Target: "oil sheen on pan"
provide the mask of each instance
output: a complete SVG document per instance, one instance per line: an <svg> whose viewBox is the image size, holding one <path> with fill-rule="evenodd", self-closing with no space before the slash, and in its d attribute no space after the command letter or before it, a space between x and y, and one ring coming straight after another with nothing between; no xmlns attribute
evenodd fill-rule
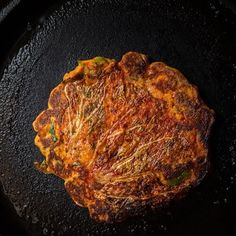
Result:
<svg viewBox="0 0 236 236"><path fill-rule="evenodd" d="M56 175L64 180L65 187L71 197L78 206L88 208L91 217L98 221L120 221L131 215L136 215L143 212L148 208L154 208L164 206L172 200L184 196L188 189L199 184L206 174L209 166L208 155L208 140L210 129L214 120L214 112L206 106L199 96L196 86L190 84L184 76L177 70L161 62L149 63L145 55L134 52L127 52L120 61L101 57L80 61L75 69L65 75L63 81L51 92L48 103L48 108L40 113L32 125L37 133L35 143L46 159L41 163L35 163L38 169L46 173Z"/></svg>

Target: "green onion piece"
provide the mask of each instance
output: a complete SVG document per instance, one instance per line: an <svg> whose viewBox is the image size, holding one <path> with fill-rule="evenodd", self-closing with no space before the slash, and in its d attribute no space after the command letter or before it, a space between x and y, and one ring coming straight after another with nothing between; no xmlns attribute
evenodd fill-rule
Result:
<svg viewBox="0 0 236 236"><path fill-rule="evenodd" d="M107 61L106 58L98 56L99 57L96 57L93 59L95 63L99 64L103 64L104 63Z"/></svg>
<svg viewBox="0 0 236 236"><path fill-rule="evenodd" d="M168 185L173 186L179 185L181 183L190 176L191 172L191 170L186 170L184 171L177 177L170 179L167 181Z"/></svg>
<svg viewBox="0 0 236 236"><path fill-rule="evenodd" d="M54 142L55 142L59 139L56 137L55 130L53 122L51 122L51 126L50 127L49 132L51 135L53 143Z"/></svg>

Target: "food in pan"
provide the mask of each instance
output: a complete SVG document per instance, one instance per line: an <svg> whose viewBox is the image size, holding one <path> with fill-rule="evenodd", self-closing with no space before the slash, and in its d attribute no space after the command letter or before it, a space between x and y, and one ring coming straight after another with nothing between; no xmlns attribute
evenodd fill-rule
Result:
<svg viewBox="0 0 236 236"><path fill-rule="evenodd" d="M99 221L119 221L131 215L139 214L149 207L159 207L165 205L171 201L184 195L190 187L198 185L206 174L209 166L208 155L208 142L209 132L214 119L214 112L206 106L200 97L196 86L190 84L184 76L177 70L161 62L149 63L145 55L134 52L127 52L119 62L111 59L101 57L80 61L76 68L65 75L63 81L51 92L48 103L48 108L37 117L33 124L34 129L37 133L35 143L45 157L44 162L35 164L42 172L56 174L65 181L65 187L75 203L79 206L88 208L91 217Z"/></svg>

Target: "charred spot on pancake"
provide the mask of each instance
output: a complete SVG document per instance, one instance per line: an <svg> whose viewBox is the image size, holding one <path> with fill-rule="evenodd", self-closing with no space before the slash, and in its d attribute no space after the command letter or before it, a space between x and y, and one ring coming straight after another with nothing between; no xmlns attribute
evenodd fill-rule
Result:
<svg viewBox="0 0 236 236"><path fill-rule="evenodd" d="M134 52L128 52L130 53L126 53L122 58L122 59L119 64L123 71L129 76L134 79L137 78L143 74L148 63L148 60L146 56L142 54Z"/></svg>

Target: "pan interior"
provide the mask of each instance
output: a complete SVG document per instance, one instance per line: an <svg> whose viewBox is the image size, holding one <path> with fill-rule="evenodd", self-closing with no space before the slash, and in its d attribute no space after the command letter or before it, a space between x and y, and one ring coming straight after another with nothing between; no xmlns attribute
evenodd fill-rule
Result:
<svg viewBox="0 0 236 236"><path fill-rule="evenodd" d="M236 65L232 52L236 50L235 19L222 7L209 4L202 6L194 3L190 5L181 1L144 1L138 4L133 1L97 1L70 1L59 3L47 14L39 18L36 26L29 27L22 38L13 50L3 70L0 85L0 113L1 117L0 134L1 157L0 162L0 179L3 185L5 193L13 204L17 212L22 218L28 231L36 235L41 233L62 235L66 233L77 235L102 233L107 234L119 234L136 233L140 235L157 233L166 234L181 233L183 229L193 235L201 233L203 229L207 232L226 233L231 231L232 224L230 220L235 206L231 189L235 186L236 170L235 160L236 156L236 115L235 111ZM119 59L126 51L137 51L151 56L152 59L162 61L181 70L190 82L198 86L201 95L208 105L216 111L216 121L211 138L210 149L211 169L207 178L183 200L173 204L166 209L155 212L150 212L142 217L129 219L119 224L100 224L90 220L86 209L80 208L74 205L65 191L62 181L55 176L42 174L35 170L33 161L43 159L33 142L35 134L32 128L32 123L39 112L46 108L49 94L53 87L61 82L63 74L74 67L78 59L85 59L100 55L106 57ZM217 9L220 13L216 14Z"/></svg>

